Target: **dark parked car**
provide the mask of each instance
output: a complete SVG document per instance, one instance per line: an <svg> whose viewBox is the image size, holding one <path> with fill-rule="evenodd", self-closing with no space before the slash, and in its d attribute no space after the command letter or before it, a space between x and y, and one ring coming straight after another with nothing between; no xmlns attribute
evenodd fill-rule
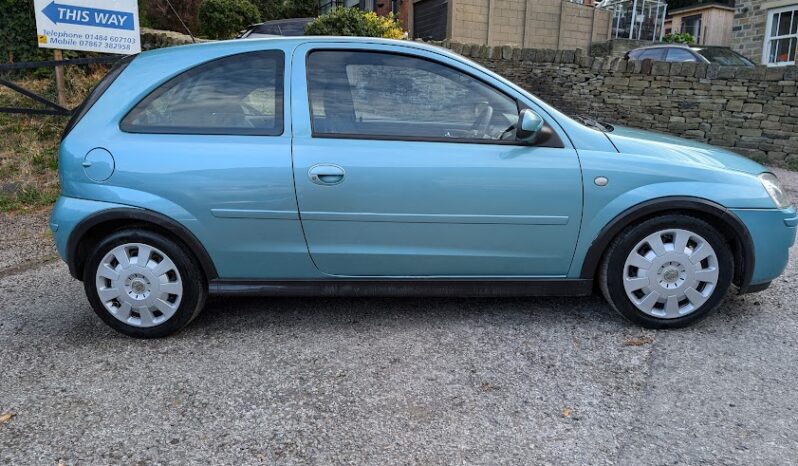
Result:
<svg viewBox="0 0 798 466"><path fill-rule="evenodd" d="M656 61L677 62L691 62L711 64L717 64L723 66L738 66L753 67L755 64L743 56L733 51L727 47L711 46L696 46L674 45L659 45L637 48L627 52L626 58L632 60L640 60L651 59Z"/></svg>
<svg viewBox="0 0 798 466"><path fill-rule="evenodd" d="M257 38L279 36L300 36L304 35L306 26L316 18L290 18L292 19L277 20L251 25L239 34L238 38Z"/></svg>

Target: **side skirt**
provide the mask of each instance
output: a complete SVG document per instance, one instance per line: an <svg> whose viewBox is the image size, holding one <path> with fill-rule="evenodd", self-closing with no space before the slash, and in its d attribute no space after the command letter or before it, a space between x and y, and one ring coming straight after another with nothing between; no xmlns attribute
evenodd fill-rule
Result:
<svg viewBox="0 0 798 466"><path fill-rule="evenodd" d="M469 280L435 279L406 279L384 280L361 279L302 280L261 281L213 279L209 285L209 294L219 296L280 296L303 297L312 296L325 297L338 296L361 297L501 297L546 296L586 296L592 294L594 280L588 279Z"/></svg>

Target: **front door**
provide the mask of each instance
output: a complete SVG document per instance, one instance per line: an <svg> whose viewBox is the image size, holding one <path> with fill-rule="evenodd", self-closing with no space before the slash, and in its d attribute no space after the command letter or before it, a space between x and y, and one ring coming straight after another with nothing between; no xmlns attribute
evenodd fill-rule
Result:
<svg viewBox="0 0 798 466"><path fill-rule="evenodd" d="M295 85L292 100L294 122L293 157L297 198L302 223L312 260L323 273L348 276L565 276L573 254L581 219L582 193L579 163L575 151L559 142L536 147L516 142L512 128L520 106L508 88L476 69L465 71L457 61L431 53L426 58L399 46L381 46L381 50L324 44L297 48L294 58L294 84L307 77L307 86Z"/></svg>

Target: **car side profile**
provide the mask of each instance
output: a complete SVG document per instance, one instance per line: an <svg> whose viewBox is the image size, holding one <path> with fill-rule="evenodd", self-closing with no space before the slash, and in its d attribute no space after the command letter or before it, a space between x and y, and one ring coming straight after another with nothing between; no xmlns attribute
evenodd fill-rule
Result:
<svg viewBox="0 0 798 466"><path fill-rule="evenodd" d="M50 221L58 251L74 277L83 281L88 300L99 317L116 330L133 337L161 337L183 328L200 312L209 294L280 296L493 296L588 295L598 290L621 315L645 328L682 327L709 314L732 286L741 294L763 290L785 269L798 217L775 176L753 161L718 148L670 136L618 127L600 130L575 121L504 78L450 51L416 42L364 38L298 37L216 42L150 51L122 61L102 80L69 122L60 147L61 194Z"/></svg>
<svg viewBox="0 0 798 466"><path fill-rule="evenodd" d="M675 44L663 44L636 48L626 53L625 58L629 60L641 60L650 59L655 61L676 62L687 62L707 64L714 64L721 66L753 67L756 65L745 57L727 47L716 46L696 45L691 46Z"/></svg>

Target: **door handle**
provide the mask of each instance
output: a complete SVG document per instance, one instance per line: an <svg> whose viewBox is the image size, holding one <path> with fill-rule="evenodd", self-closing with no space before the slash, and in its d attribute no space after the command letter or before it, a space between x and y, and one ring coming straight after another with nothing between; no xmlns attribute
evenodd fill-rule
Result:
<svg viewBox="0 0 798 466"><path fill-rule="evenodd" d="M321 185L335 185L340 183L344 180L345 172L342 167L332 164L319 164L311 167L308 172L308 176L312 182Z"/></svg>

